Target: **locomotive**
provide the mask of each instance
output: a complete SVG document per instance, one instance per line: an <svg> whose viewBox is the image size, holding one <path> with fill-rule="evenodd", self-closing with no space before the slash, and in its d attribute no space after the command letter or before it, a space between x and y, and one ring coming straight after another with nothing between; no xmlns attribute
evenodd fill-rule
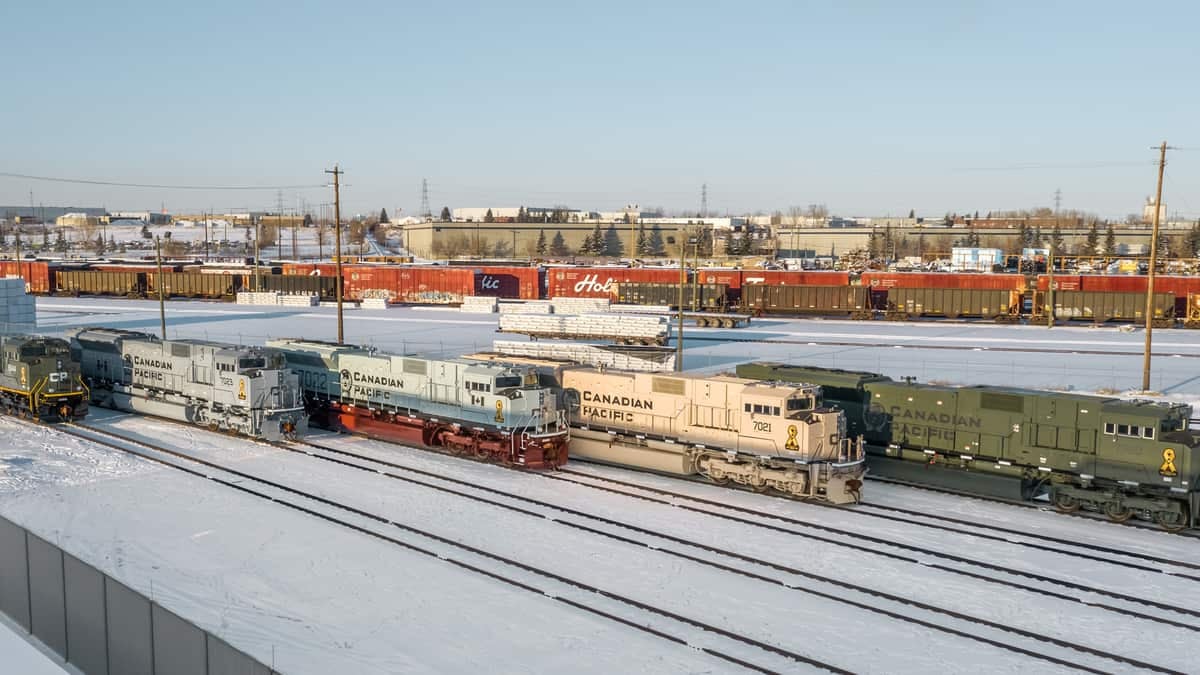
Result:
<svg viewBox="0 0 1200 675"><path fill-rule="evenodd" d="M951 387L895 380L879 374L773 363L750 363L737 366L737 375L757 379L821 383L827 398L845 409L851 432L864 434L875 470L907 479L989 492L1011 484L1017 496L1029 500L1045 494L1059 511L1071 512L1083 509L1105 513L1112 521L1123 522L1135 517L1153 521L1169 531L1200 526L1200 434L1188 429L1192 408L1188 405L992 386Z"/></svg>
<svg viewBox="0 0 1200 675"><path fill-rule="evenodd" d="M566 463L569 437L567 421L558 404L556 392L539 384L536 372L531 367L481 363L459 359L429 359L380 353L371 349L305 340L277 339L266 344L284 354L290 367L298 373L311 416L322 425L405 443L411 443L527 468L554 468Z"/></svg>
<svg viewBox="0 0 1200 675"><path fill-rule="evenodd" d="M283 355L274 350L198 340L162 340L150 334L117 329L84 328L68 331L72 355L78 360L93 403L104 407L164 417L218 430L271 440L291 438L305 431L308 423L297 375L286 369Z"/></svg>
<svg viewBox="0 0 1200 675"><path fill-rule="evenodd" d="M86 388L81 378L79 362L72 358L70 346L66 340L40 336L10 335L0 337L0 406L6 414L48 421L72 421L85 418L88 408L88 397Z"/></svg>
<svg viewBox="0 0 1200 675"><path fill-rule="evenodd" d="M603 462L680 475L701 475L718 484L738 483L759 492L774 490L793 497L843 504L859 501L865 469L862 438L848 435L845 414L824 405L820 387L808 384L764 383L748 379L690 374L664 374L607 370L530 357L521 362L538 365L542 376L561 389L571 416L571 455ZM486 360L513 358L494 354L476 354L467 358Z"/></svg>

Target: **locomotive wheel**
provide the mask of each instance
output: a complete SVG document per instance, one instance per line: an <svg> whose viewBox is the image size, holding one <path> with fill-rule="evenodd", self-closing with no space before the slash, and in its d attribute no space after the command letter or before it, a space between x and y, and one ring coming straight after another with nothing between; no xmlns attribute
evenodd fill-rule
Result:
<svg viewBox="0 0 1200 675"><path fill-rule="evenodd" d="M751 484L750 487L752 491L759 494L763 494L767 493L770 489L770 484L764 480L761 484Z"/></svg>
<svg viewBox="0 0 1200 675"><path fill-rule="evenodd" d="M1055 507L1060 513L1072 513L1078 511L1081 505L1078 499L1066 493L1059 492L1054 494L1052 499Z"/></svg>
<svg viewBox="0 0 1200 675"><path fill-rule="evenodd" d="M1118 502L1107 502L1104 506L1104 512L1111 521L1118 523L1122 523L1128 521L1134 514L1133 510L1125 507Z"/></svg>
<svg viewBox="0 0 1200 675"><path fill-rule="evenodd" d="M1153 516L1156 523L1164 530L1170 532L1178 532L1186 528L1186 519L1179 511L1155 511Z"/></svg>

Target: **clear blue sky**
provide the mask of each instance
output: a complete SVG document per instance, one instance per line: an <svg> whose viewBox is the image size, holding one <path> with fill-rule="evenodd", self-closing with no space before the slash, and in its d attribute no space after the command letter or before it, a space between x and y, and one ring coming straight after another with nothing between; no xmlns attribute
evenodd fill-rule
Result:
<svg viewBox="0 0 1200 675"><path fill-rule="evenodd" d="M0 171L142 183L210 185L320 185L335 161L346 170L348 210L418 211L422 177L430 180L433 207L504 204L609 209L628 203L698 210L701 184L708 183L710 211L738 213L822 202L843 215L962 212L1053 205L1053 191L1062 188L1064 205L1118 218L1139 208L1154 186L1154 144L1164 139L1184 149L1170 155L1164 200L1171 211L1200 218L1198 2L1137 3L1127 2L591 2L417 3L383 2L5 2L0 13L5 30ZM0 177L0 204L61 203L128 209L264 208L276 203L276 193L105 188ZM285 190L284 203L332 201L329 189Z"/></svg>

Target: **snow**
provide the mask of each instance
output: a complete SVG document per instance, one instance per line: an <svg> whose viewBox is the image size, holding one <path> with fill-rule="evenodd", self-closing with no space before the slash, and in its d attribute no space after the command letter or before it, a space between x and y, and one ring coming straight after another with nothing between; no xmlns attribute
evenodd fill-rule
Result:
<svg viewBox="0 0 1200 675"><path fill-rule="evenodd" d="M0 670L7 673L19 673L23 675L61 675L68 672L79 672L72 668L64 667L49 648L35 643L36 639L24 632L23 628L8 620L6 616L0 613L0 662L3 666Z"/></svg>
<svg viewBox="0 0 1200 675"><path fill-rule="evenodd" d="M1105 605L1199 626L1198 618L1033 579L1028 574L1184 607L1200 607L1200 582L972 535L972 527L947 530L607 467L571 465L576 470L761 511L758 516L667 498L621 486L631 497L590 487L588 476L545 477L360 439L314 434L320 442L477 484L475 489L388 469L432 484L426 487L171 423L95 410L88 422L175 447L411 526L859 672L1054 672L1061 667L814 594L825 594L1111 672L1131 666L903 604L906 599L1188 672L1197 632L1113 613ZM488 671L500 672L727 672L733 664L544 597L237 491L42 428L0 418L0 511L249 653L287 673ZM718 372L750 359L786 360L953 383L1128 391L1140 386L1142 334L1115 329L766 319L740 330L686 329L686 366ZM866 500L1183 561L1200 561L1199 540L872 482ZM347 340L398 352L451 355L489 348L496 334L496 317L465 317L454 309L346 310ZM266 308L174 300L166 304L169 335L257 343L275 337L335 338L333 308ZM342 512L335 516L672 634L778 669L798 670L797 664L498 563L433 540ZM52 334L83 324L158 332L158 303L110 299L38 298L39 329ZM1185 330L1156 330L1154 388L1179 401L1200 402L1200 336ZM1013 569L1009 575L909 549L916 547ZM766 578L752 579L678 556L705 559ZM1019 587L991 583L959 572L999 576ZM498 503L484 504L445 491L460 490ZM618 521L615 526L565 509Z"/></svg>

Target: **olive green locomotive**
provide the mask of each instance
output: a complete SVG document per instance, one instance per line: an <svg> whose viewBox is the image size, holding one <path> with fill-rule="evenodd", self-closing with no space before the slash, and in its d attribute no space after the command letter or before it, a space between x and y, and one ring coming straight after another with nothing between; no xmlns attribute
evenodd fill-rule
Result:
<svg viewBox="0 0 1200 675"><path fill-rule="evenodd" d="M48 421L70 421L83 418L87 412L87 391L80 377L80 364L71 357L69 344L66 340L41 336L12 335L0 337L0 408L7 414Z"/></svg>
<svg viewBox="0 0 1200 675"><path fill-rule="evenodd" d="M825 399L845 409L850 435L864 435L874 468L899 477L960 486L974 486L973 477L1020 486L1020 496L1030 500L1044 493L1060 511L1095 510L1120 523L1134 517L1153 521L1171 531L1200 525L1200 434L1189 430L1192 407L1187 405L991 386L949 387L894 380L879 374L771 363L753 363L737 366L738 377L821 384Z"/></svg>

